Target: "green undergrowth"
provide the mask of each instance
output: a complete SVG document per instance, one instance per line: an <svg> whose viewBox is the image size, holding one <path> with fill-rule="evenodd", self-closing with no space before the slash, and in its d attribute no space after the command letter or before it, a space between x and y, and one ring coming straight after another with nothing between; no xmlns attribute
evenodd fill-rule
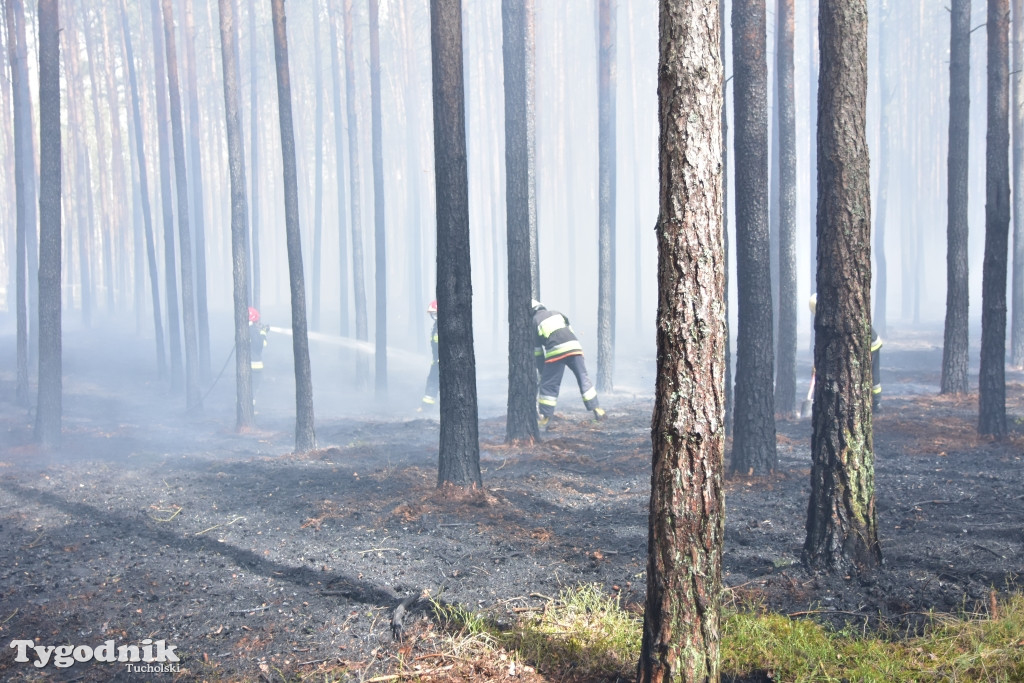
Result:
<svg viewBox="0 0 1024 683"><path fill-rule="evenodd" d="M963 613L959 615L931 614L923 636L906 638L884 629L854 628L834 631L806 617L794 618L747 605L722 611L721 671L723 678L791 681L1024 681L1024 594L1014 593L996 605L995 616ZM536 611L520 613L513 624L500 625L492 619L456 606L435 604L437 615L445 626L451 648L464 639L474 643L473 656L517 663L548 681L595 681L634 678L642 638L642 615L619 604L619 600L594 584L568 589Z"/></svg>

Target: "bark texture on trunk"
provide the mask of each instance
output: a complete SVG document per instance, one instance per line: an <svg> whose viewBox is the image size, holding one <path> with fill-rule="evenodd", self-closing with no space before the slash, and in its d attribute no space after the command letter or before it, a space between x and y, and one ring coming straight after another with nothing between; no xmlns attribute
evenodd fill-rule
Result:
<svg viewBox="0 0 1024 683"><path fill-rule="evenodd" d="M236 32L236 0L218 0L228 156L231 193L231 239L236 392L236 430L241 431L254 426L254 414L251 379L251 349L248 316L249 274L248 244L246 239L248 214L240 101L239 71Z"/></svg>
<svg viewBox="0 0 1024 683"><path fill-rule="evenodd" d="M527 16L525 4L519 0L502 0L505 137L506 219L508 306L508 383L506 442L534 441L539 438L536 403L537 379L533 350L534 334L531 319L532 277L528 116Z"/></svg>
<svg viewBox="0 0 1024 683"><path fill-rule="evenodd" d="M796 407L797 293L796 288L796 131L794 77L795 0L779 0L777 6L776 52L776 88L778 127L778 228L779 300L778 347L775 389L775 411L785 415L794 414Z"/></svg>
<svg viewBox="0 0 1024 683"><path fill-rule="evenodd" d="M290 73L284 0L272 0L272 13L283 168L286 225L286 244L288 256L291 302L293 350L296 392L296 452L303 453L315 448L314 418L311 375L305 303L305 291L299 219L296 156L291 101Z"/></svg>
<svg viewBox="0 0 1024 683"><path fill-rule="evenodd" d="M815 319L815 382L812 445L811 491L803 558L809 567L868 574L881 563L875 504L871 401L870 250L870 173L866 131L867 60L867 0L822 0L819 17L821 66L818 111L818 300Z"/></svg>
<svg viewBox="0 0 1024 683"><path fill-rule="evenodd" d="M1009 0L989 0L987 24L988 50L988 91L986 153L986 226L982 284L982 316L981 353L979 375L979 433L999 437L1007 434L1005 399L1006 322L1006 297L1008 238L1010 216L1009 159L1009 111L1008 58Z"/></svg>
<svg viewBox="0 0 1024 683"><path fill-rule="evenodd" d="M482 484L479 459L478 414L475 359L473 343L471 266L470 254L467 151L465 129L462 21L461 0L431 0L430 4L437 241L437 285L440 385L440 424L438 485L478 486Z"/></svg>
<svg viewBox="0 0 1024 683"><path fill-rule="evenodd" d="M39 371L35 434L36 441L45 448L58 447L61 441L62 403L61 246L61 125L59 17L57 0L40 0L38 8L39 34L40 169L39 216L40 223L39 282Z"/></svg>
<svg viewBox="0 0 1024 683"><path fill-rule="evenodd" d="M718 681L720 673L720 603L724 513L723 485L725 366L724 248L722 243L721 138L722 81L718 1L680 3L663 0L660 4L659 113L660 129L660 208L657 231L659 249L656 400L652 424L653 459L648 538L647 586L642 649L636 679L641 682L682 681Z"/></svg>
<svg viewBox="0 0 1024 683"><path fill-rule="evenodd" d="M964 393L968 391L969 340L968 317L968 211L970 71L970 22L971 0L952 0L951 12L949 117L947 179L947 251L946 258L947 280L945 321L941 385L941 393Z"/></svg>
<svg viewBox="0 0 1024 683"><path fill-rule="evenodd" d="M596 385L599 392L612 391L614 383L615 290L615 272L616 156L616 136L615 132L616 108L616 0L598 0L599 47L598 88L599 165L598 174L599 209L599 244L597 340L598 352Z"/></svg>
<svg viewBox="0 0 1024 683"><path fill-rule="evenodd" d="M730 471L742 474L767 474L777 466L776 433L774 418L774 357L769 244L767 85L765 0L736 0L732 12L734 81L734 125L738 318L737 319L734 424Z"/></svg>

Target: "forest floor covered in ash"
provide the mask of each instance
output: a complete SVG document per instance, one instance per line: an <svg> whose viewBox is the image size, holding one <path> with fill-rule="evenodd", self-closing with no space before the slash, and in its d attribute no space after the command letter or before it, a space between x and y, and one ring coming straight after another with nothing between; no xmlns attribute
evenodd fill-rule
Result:
<svg viewBox="0 0 1024 683"><path fill-rule="evenodd" d="M31 444L32 414L15 405L13 368L0 369L0 680L291 680L329 671L354 681L387 680L401 666L430 680L544 680L544 662L516 670L504 662L466 662L437 650L445 625L432 618L426 599L410 608L403 641L393 639L391 617L403 598L422 593L506 624L576 586L595 583L629 610L642 611L645 583L653 366L629 375L640 391L622 389L602 397L609 419L592 423L567 377L554 427L536 446L504 445L503 384L497 370L482 378L481 461L484 490L465 497L437 490L438 419L414 412L426 367L417 359L397 368L393 391L406 397L388 409L345 397L342 379L316 396L318 451L293 455L293 388L288 377L290 345L273 339L254 432L235 434L231 369L209 393L203 416L185 414L184 399L149 379L147 349L127 352L84 334L65 346L64 444L59 453L43 453ZM884 565L870 580L808 573L800 564L809 487L810 419L778 420L779 470L772 477L728 479L723 579L729 600L820 622L917 632L933 612L985 611L994 593L1021 589L1024 559L1024 374L1007 371L1007 403L1012 435L998 442L976 436L977 396L938 396L942 335L891 332L882 355L885 397L874 422L877 510ZM134 674L123 664L92 662L61 668L16 662L10 642L21 638L43 645L139 644L146 638L176 647L176 673ZM801 367L803 393L810 373L806 359Z"/></svg>

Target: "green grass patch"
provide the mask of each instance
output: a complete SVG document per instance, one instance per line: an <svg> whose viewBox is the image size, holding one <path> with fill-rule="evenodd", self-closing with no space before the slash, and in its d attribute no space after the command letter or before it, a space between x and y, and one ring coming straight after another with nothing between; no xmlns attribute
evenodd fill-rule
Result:
<svg viewBox="0 0 1024 683"><path fill-rule="evenodd" d="M902 639L897 632L852 627L838 632L807 618L795 618L762 610L750 605L724 610L722 620L721 675L735 677L770 674L773 680L800 682L843 681L1024 681L1024 594L1017 593L998 604L996 615L932 615L923 636ZM520 616L513 625L502 626L480 614L449 606L438 606L438 614L447 624L453 646L462 639L474 644L472 648L460 648L462 656L495 657L529 666L546 680L579 681L633 679L641 645L642 615L621 606L618 599L595 584L566 589L540 609Z"/></svg>
<svg viewBox="0 0 1024 683"><path fill-rule="evenodd" d="M892 633L851 630L834 632L811 620L770 613L732 612L724 618L722 649L722 670L733 675L745 675L756 671L770 672L777 681L838 681L842 679L876 681L1024 681L1024 595L1014 594L999 606L997 616L965 614L955 616L934 614L923 636L903 639Z"/></svg>

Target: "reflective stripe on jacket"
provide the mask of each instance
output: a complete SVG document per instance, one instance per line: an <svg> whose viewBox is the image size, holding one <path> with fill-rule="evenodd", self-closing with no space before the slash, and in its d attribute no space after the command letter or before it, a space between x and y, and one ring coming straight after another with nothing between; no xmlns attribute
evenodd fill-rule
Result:
<svg viewBox="0 0 1024 683"><path fill-rule="evenodd" d="M539 361L542 357L544 362L553 362L565 357L575 355L582 355L583 351L582 346L573 331L567 318L562 314L556 311L546 310L539 310L534 314L533 319L537 334L535 350L535 355Z"/></svg>

